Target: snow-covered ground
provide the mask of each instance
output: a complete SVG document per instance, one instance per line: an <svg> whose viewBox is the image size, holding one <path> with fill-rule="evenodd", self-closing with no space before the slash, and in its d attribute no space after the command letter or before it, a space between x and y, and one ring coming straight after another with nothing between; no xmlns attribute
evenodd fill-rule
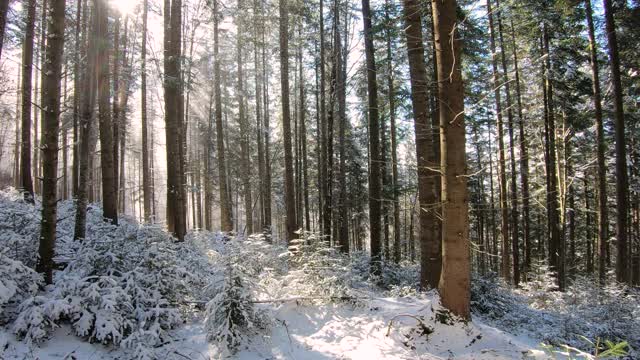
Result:
<svg viewBox="0 0 640 360"><path fill-rule="evenodd" d="M294 302L277 305L273 310L273 319L275 323L270 332L256 337L242 346L232 358L245 360L276 359L323 360L334 359L502 359L547 358L536 341L527 337L516 337L476 320L467 325L445 325L432 320L432 297L418 298L379 298L371 300L366 306L355 306L340 304L313 306L298 305ZM54 332L52 338L42 344L29 346L6 332L2 334L5 351L2 356L6 359L125 359L129 354L116 348L87 343L76 337L67 325ZM207 333L201 318L195 318L173 333L174 341L155 349L159 359L217 359L219 352L218 348L207 341ZM415 318L406 315L418 317L433 332L427 335Z"/></svg>
<svg viewBox="0 0 640 360"><path fill-rule="evenodd" d="M0 359L212 359L227 358L247 360L270 359L322 360L327 359L498 359L565 358L561 350L566 343L591 352L592 346L581 342L582 334L592 340L609 336L616 341L627 340L634 346L638 343L640 307L634 293L613 288L594 296L592 288L576 280L580 287L563 293L549 293L543 276L516 292L493 279L474 279L472 297L473 321L465 323L451 319L440 306L436 292L418 292L415 288L417 266L385 264L384 278L369 278L366 255L354 254L348 258L316 241L311 234L291 252L280 246L269 244L259 236L243 239L205 232L190 233L186 242L177 245L158 227L141 226L124 217L118 228L103 223L99 206L91 205L88 218L88 238L82 243L72 241L73 205L68 201L59 204L57 259L67 266L55 274L54 285L38 291L30 267L34 266L40 212L21 201L15 191L0 192ZM216 310L241 302L242 308L234 313ZM593 358L587 354L574 350L572 358ZM555 344L553 349L543 346L543 342Z"/></svg>

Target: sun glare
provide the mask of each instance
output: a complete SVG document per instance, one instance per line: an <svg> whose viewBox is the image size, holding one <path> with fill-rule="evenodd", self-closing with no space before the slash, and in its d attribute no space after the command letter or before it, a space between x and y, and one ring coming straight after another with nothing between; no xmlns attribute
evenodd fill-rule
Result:
<svg viewBox="0 0 640 360"><path fill-rule="evenodd" d="M125 15L133 13L138 3L138 0L111 0L110 2L112 7L119 11L121 15Z"/></svg>

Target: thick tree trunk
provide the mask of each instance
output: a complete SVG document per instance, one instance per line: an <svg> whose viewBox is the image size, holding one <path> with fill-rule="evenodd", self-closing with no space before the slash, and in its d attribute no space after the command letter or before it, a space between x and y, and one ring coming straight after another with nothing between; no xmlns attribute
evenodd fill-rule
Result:
<svg viewBox="0 0 640 360"><path fill-rule="evenodd" d="M183 107L181 68L181 46L182 0L172 0L170 6L166 6L169 0L165 0L165 79L164 83L165 91L165 117L167 152L167 222L170 230L179 241L183 241L186 233L186 214L184 180L184 166L182 112Z"/></svg>
<svg viewBox="0 0 640 360"><path fill-rule="evenodd" d="M421 260L420 283L423 288L437 288L440 276L442 262L441 253L441 243L437 223L440 221L437 216L438 200L436 183L438 179L437 162L433 149L433 141L434 137L431 122L428 98L429 90L422 38L422 22L420 11L419 2L415 0L404 0L405 33L408 52L411 89L411 98L413 110L418 174L419 219L420 223L419 240L421 252Z"/></svg>
<svg viewBox="0 0 640 360"><path fill-rule="evenodd" d="M470 275L467 180L465 154L464 97L460 60L461 56L459 37L455 34L456 26L456 0L446 1L433 0L435 37L439 84L438 98L440 103L441 151L443 221L442 232L443 260L439 290L443 305L456 315L466 319L470 318Z"/></svg>
<svg viewBox="0 0 640 360"><path fill-rule="evenodd" d="M76 208L74 234L74 240L81 240L85 238L86 228L86 220L87 204L90 193L89 185L91 173L93 170L90 166L90 158L92 123L96 92L95 73L97 58L96 60L97 46L97 17L93 17L92 31L90 40L88 42L88 29L87 2L85 0L82 15L84 27L82 42L80 58L82 59L86 58L82 71L82 76L80 80L81 87L79 95L79 138L78 151L79 155L78 164L78 190L76 196Z"/></svg>
<svg viewBox="0 0 640 360"><path fill-rule="evenodd" d="M109 102L110 96L110 75L108 58L109 50L108 23L108 9L105 2L101 0L94 0L95 15L98 19L97 30L99 44L97 57L98 61L97 67L99 127L100 149L101 147L100 156L102 176L102 191L103 213L104 218L110 221L114 224L118 223L117 214L117 185L115 177L115 165L113 157L114 142L113 139L113 124L111 120L111 110Z"/></svg>
<svg viewBox="0 0 640 360"><path fill-rule="evenodd" d="M375 50L373 40L372 17L369 0L362 0L363 26L367 75L368 111L369 135L369 153L370 157L369 172L369 214L370 236L371 268L372 273L376 275L380 275L381 269L381 226L380 222L381 210L381 198L382 194L381 187L380 144L380 129L378 109L377 87L375 55Z"/></svg>
<svg viewBox="0 0 640 360"><path fill-rule="evenodd" d="M603 0L606 30L608 42L608 53L610 62L611 78L613 86L615 142L616 166L616 241L617 247L616 280L619 282L630 283L631 278L630 273L627 234L628 198L628 181L626 151L623 99L623 93L620 72L620 62L618 54L618 47L614 16L611 0Z"/></svg>
<svg viewBox="0 0 640 360"><path fill-rule="evenodd" d="M215 107L216 141L218 157L218 171L219 181L220 203L221 231L228 232L233 230L232 209L230 195L228 188L226 160L225 154L222 111L222 104L220 66L219 43L218 25L220 16L218 8L219 4L218 0L214 0L214 75L215 97Z"/></svg>
<svg viewBox="0 0 640 360"><path fill-rule="evenodd" d="M288 0L280 0L279 7L279 31L280 53L281 91L282 114L284 149L285 167L284 171L286 219L286 240L289 242L296 238L296 233L297 228L295 212L295 208L293 170L293 162L291 138L292 134L291 129L291 119L289 99L289 62L288 42L289 38L288 29Z"/></svg>
<svg viewBox="0 0 640 360"><path fill-rule="evenodd" d="M0 59L2 55L3 44L7 18L7 17L9 5L9 1L3 1L0 5Z"/></svg>
<svg viewBox="0 0 640 360"><path fill-rule="evenodd" d="M31 174L31 118L32 96L32 75L33 59L34 37L36 10L36 0L29 0L26 7L25 36L23 43L22 56L22 107L21 111L22 119L22 131L20 165L20 186L24 192L26 201L33 203L34 192Z"/></svg>
<svg viewBox="0 0 640 360"><path fill-rule="evenodd" d="M53 260L56 236L57 210L57 178L58 156L58 140L60 109L60 83L62 72L64 41L65 13L65 0L50 0L49 11L48 32L45 66L43 70L46 75L43 84L43 109L45 109L43 123L44 144L43 155L44 170L43 177L43 188L42 215L39 250L39 258L37 271L43 273L46 284L51 284L53 280Z"/></svg>

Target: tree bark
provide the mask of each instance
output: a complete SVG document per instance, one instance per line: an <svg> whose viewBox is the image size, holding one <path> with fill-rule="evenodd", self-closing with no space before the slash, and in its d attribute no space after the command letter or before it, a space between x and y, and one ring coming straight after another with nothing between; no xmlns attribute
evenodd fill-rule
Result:
<svg viewBox="0 0 640 360"><path fill-rule="evenodd" d="M147 106L147 76L146 59L148 20L148 0L143 0L142 36L141 57L141 116L142 138L142 171L144 214L145 223L152 223L154 215L152 211L151 174L150 169L148 131Z"/></svg>
<svg viewBox="0 0 640 360"><path fill-rule="evenodd" d="M226 161L225 153L222 112L222 106L220 66L219 43L219 32L218 27L219 19L218 0L214 0L214 75L215 97L215 107L216 141L218 157L218 171L219 181L220 203L221 231L225 232L229 232L233 230L232 210L230 195L228 188Z"/></svg>
<svg viewBox="0 0 640 360"><path fill-rule="evenodd" d="M280 0L279 7L279 31L280 53L281 91L282 114L284 149L285 167L284 171L286 220L286 237L287 243L296 238L296 233L297 228L295 212L295 208L293 170L293 163L291 137L291 119L289 97L289 59L288 42L289 38L288 29L288 0Z"/></svg>
<svg viewBox="0 0 640 360"><path fill-rule="evenodd" d="M437 223L438 221L436 209L439 208L436 183L438 179L437 162L433 149L433 141L434 137L431 122L428 98L429 90L422 38L422 22L419 4L417 0L404 0L405 33L408 52L411 89L411 98L413 110L415 135L418 180L419 218L420 225L419 238L421 253L420 266L421 264L420 283L422 288L437 288L439 282L442 261L441 246Z"/></svg>
<svg viewBox="0 0 640 360"><path fill-rule="evenodd" d="M64 41L65 13L65 0L50 0L49 6L48 37L44 71L45 75L43 85L43 107L45 115L43 119L43 141L45 145L43 152L43 188L42 215L39 250L39 261L37 267L38 272L43 273L46 284L51 284L53 280L53 260L56 236L57 210L57 178L58 156L58 141L60 106L60 83L62 72Z"/></svg>
<svg viewBox="0 0 640 360"><path fill-rule="evenodd" d="M510 211L511 221L511 232L512 258L513 284L517 287L520 281L519 246L519 227L517 181L517 176L515 156L514 131L514 124L510 86L506 57L506 49L503 34L502 18L501 20L502 11L499 0L496 0L496 7L500 10L496 14L501 52L501 61L503 76L503 81L505 92L506 105L508 124L509 147L511 174L511 207Z"/></svg>
<svg viewBox="0 0 640 360"><path fill-rule="evenodd" d="M611 0L603 0L606 30L608 42L608 52L610 63L611 79L613 86L615 143L616 165L616 238L617 249L616 281L630 284L631 277L630 272L627 237L628 195L628 181L626 151L623 99L623 94L620 71L620 62L618 54L618 47L614 17L614 13Z"/></svg>
<svg viewBox="0 0 640 360"><path fill-rule="evenodd" d="M490 45L492 56L493 84L496 107L497 131L497 135L499 158L499 178L501 221L501 236L502 240L501 245L501 274L508 283L511 279L511 265L509 243L509 211L507 203L506 163L505 158L504 135L500 85L500 76L498 68L496 56L497 56L495 40L495 30L491 0L487 0L487 9L489 22L490 38Z"/></svg>
<svg viewBox="0 0 640 360"><path fill-rule="evenodd" d="M29 0L26 7L25 36L23 43L22 56L22 107L21 111L22 119L22 131L20 165L20 186L24 192L26 201L33 203L34 194L33 183L31 175L31 119L32 97L32 78L33 56L35 26L36 8L36 0Z"/></svg>
<svg viewBox="0 0 640 360"><path fill-rule="evenodd" d="M380 222L381 210L381 198L382 194L381 187L380 142L380 129L378 109L377 87L375 53L370 5L369 0L362 0L363 25L367 74L368 112L369 134L369 153L370 157L369 172L369 214L370 236L371 268L371 272L376 275L381 275L381 226Z"/></svg>
<svg viewBox="0 0 640 360"><path fill-rule="evenodd" d="M432 0L435 33L436 53L438 64L439 91L438 92L441 133L441 153L443 220L442 233L443 259L439 290L443 305L456 315L465 319L470 318L470 274L467 181L465 154L464 95L460 64L461 54L459 37L455 35L456 21L456 0L446 1Z"/></svg>
<svg viewBox="0 0 640 360"><path fill-rule="evenodd" d="M99 121L100 155L102 178L102 191L103 213L104 218L110 221L114 224L118 224L117 211L117 185L115 177L115 165L113 157L114 142L113 137L113 124L111 120L111 110L109 102L110 96L109 52L108 21L108 9L103 0L94 0L95 14L98 20L97 27L98 52L97 57L98 105Z"/></svg>

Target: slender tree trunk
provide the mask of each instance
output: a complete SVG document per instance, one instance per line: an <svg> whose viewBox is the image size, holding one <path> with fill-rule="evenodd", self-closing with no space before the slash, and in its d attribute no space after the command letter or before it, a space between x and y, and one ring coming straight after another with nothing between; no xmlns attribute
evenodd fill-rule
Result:
<svg viewBox="0 0 640 360"><path fill-rule="evenodd" d="M20 186L24 192L26 201L33 203L34 194L33 183L31 175L31 119L32 97L32 75L33 59L34 37L36 10L36 0L29 0L26 7L25 36L23 43L22 56L22 109L21 113L22 117L22 133L21 146L20 169Z"/></svg>
<svg viewBox="0 0 640 360"><path fill-rule="evenodd" d="M80 90L80 80L81 76L80 71L80 53L81 43L80 41L82 14L83 9L82 0L77 0L76 9L77 10L75 26L75 38L74 45L75 49L74 62L74 89L73 112L73 141L72 158L72 195L74 199L77 199L79 184L79 133L80 99L81 95Z"/></svg>
<svg viewBox="0 0 640 360"><path fill-rule="evenodd" d="M586 15L588 26L589 44L594 110L594 114L596 121L597 155L597 167L598 171L597 182L597 220L598 232L597 243L598 241L599 276L600 284L604 286L606 274L606 248L608 240L608 216L607 201L605 151L605 145L601 93L599 75L599 68L597 56L597 46L591 4L591 0L585 0L586 8Z"/></svg>
<svg viewBox="0 0 640 360"><path fill-rule="evenodd" d="M495 31L491 0L487 0L487 9L489 22L490 38L490 43L492 55L493 82L496 107L497 129L497 136L499 156L499 176L501 223L501 236L502 240L501 263L501 272L506 281L511 281L511 265L509 243L509 211L507 203L507 189L505 152L501 97L500 86L500 76L498 68L496 56L497 56L495 40Z"/></svg>
<svg viewBox="0 0 640 360"><path fill-rule="evenodd" d="M302 22L299 24L299 34L300 42L298 56L298 61L300 65L299 71L300 97L300 108L299 112L301 159L302 192L303 204L304 226L306 231L310 231L309 189L308 172L307 148L306 112L306 97L304 76L303 53ZM348 229L346 229L347 245L348 247ZM299 226L303 226L303 222L300 222Z"/></svg>
<svg viewBox="0 0 640 360"><path fill-rule="evenodd" d="M433 149L433 136L428 99L429 87L424 56L424 48L422 42L422 22L419 3L415 0L404 0L405 34L407 42L411 88L411 98L413 110L418 174L418 196L419 200L420 238L421 260L420 283L423 288L437 288L439 281L442 261L441 254L441 240L438 235L437 218L437 188L436 183L438 179L437 163Z"/></svg>
<svg viewBox="0 0 640 360"><path fill-rule="evenodd" d="M439 290L443 305L456 315L466 319L470 318L470 278L468 209L467 183L465 153L464 97L460 60L461 56L459 37L455 33L456 25L456 1L443 1L433 0L435 36L439 84L438 98L440 103L441 150L443 221L442 232L443 260Z"/></svg>
<svg viewBox="0 0 640 360"><path fill-rule="evenodd" d="M390 128L391 158L391 193L393 205L393 234L394 238L393 255L393 261L398 264L401 259L401 254L400 209L398 199L398 171L396 121L396 113L394 75L394 65L391 46L391 32L389 28L386 30L387 60L387 79L389 108ZM387 0L386 4L387 8L385 15L388 26L392 26L388 13L390 5L389 1Z"/></svg>
<svg viewBox="0 0 640 360"><path fill-rule="evenodd" d="M623 93L620 72L620 62L618 54L618 47L614 17L614 13L611 0L603 0L606 30L608 42L608 51L610 63L611 79L613 86L614 108L615 147L616 161L616 240L617 248L616 281L630 284L630 268L629 264L627 227L628 205L628 182L624 117L623 98Z"/></svg>
<svg viewBox="0 0 640 360"><path fill-rule="evenodd" d="M150 168L148 132L147 105L147 82L146 53L147 47L148 15L148 0L143 0L142 36L141 57L141 116L142 138L142 171L144 214L145 223L151 223L154 215L152 211L151 173Z"/></svg>
<svg viewBox="0 0 640 360"><path fill-rule="evenodd" d="M16 84L16 88L15 125L15 132L14 155L14 188L19 189L21 182L20 171L21 161L20 157L21 141L21 129L20 125L21 121L21 113L20 109L22 104L21 103L21 90L22 68L18 73L18 80Z"/></svg>
<svg viewBox="0 0 640 360"><path fill-rule="evenodd" d="M329 93L329 109L327 110L326 121L325 144L325 165L324 163L326 188L324 192L323 211L324 215L323 234L327 241L332 244L335 239L332 239L332 225L335 225L333 202L333 161L334 157L333 150L333 132L335 113L335 105L337 98L340 57L340 48L341 38L339 32L340 13L338 0L334 0L333 9L333 18L334 16L333 29L334 41L333 48L330 86Z"/></svg>
<svg viewBox="0 0 640 360"><path fill-rule="evenodd" d="M370 5L369 0L362 0L363 25L367 74L368 112L369 134L369 153L370 157L369 172L369 214L370 236L371 270L373 274L380 275L381 270L380 266L381 256L381 226L380 222L381 210L381 198L382 194L381 187L380 142L380 128L378 111L377 84L376 73L375 53Z"/></svg>
<svg viewBox="0 0 640 360"><path fill-rule="evenodd" d="M280 55L281 89L282 115L285 165L284 174L285 190L286 224L286 240L289 242L297 237L295 233L297 227L295 213L295 208L293 170L293 162L291 138L291 118L289 100L289 62L288 42L289 38L288 31L288 0L280 0L279 7L279 27Z"/></svg>
<svg viewBox="0 0 640 360"><path fill-rule="evenodd" d="M4 1L0 3L0 59L2 55L2 53L4 36L8 11L9 5L9 1Z"/></svg>
<svg viewBox="0 0 640 360"><path fill-rule="evenodd" d="M120 104L119 100L120 86L120 63L121 59L120 46L121 38L120 34L121 28L121 17L118 11L116 11L113 40L113 69L112 74L113 98L112 103L113 111L112 115L113 137L113 149L114 179L116 190L116 207L120 212L124 213L124 204L126 201L124 194L124 187L120 185L119 177L121 172L125 169L123 165L120 169L119 161L120 139L120 131L121 127L119 118L120 114Z"/></svg>
<svg viewBox="0 0 640 360"><path fill-rule="evenodd" d="M53 259L56 236L57 210L57 177L58 155L58 140L60 109L60 83L62 72L64 41L65 13L65 0L50 0L49 8L48 37L44 72L45 74L43 85L43 109L45 109L43 121L44 136L43 141L45 145L43 152L44 159L42 216L39 249L39 258L37 270L44 274L45 282L50 285L53 281L53 270L54 266Z"/></svg>
<svg viewBox="0 0 640 360"><path fill-rule="evenodd" d="M81 86L79 103L79 138L78 151L79 155L78 164L78 191L76 197L76 208L74 234L74 240L81 240L85 238L86 228L86 220L87 204L90 193L89 185L91 173L93 170L90 166L91 133L93 113L95 104L96 90L96 81L95 77L97 45L97 17L93 15L93 21L90 41L87 41L89 32L87 31L88 13L86 0L85 0L82 15L84 27L80 58L85 59L80 82Z"/></svg>
<svg viewBox="0 0 640 360"><path fill-rule="evenodd" d="M322 234L325 235L324 225L327 221L326 217L329 216L325 211L325 206L326 194L328 189L328 185L326 181L327 171L326 163L327 145L326 128L327 124L326 101L325 59L324 16L324 0L319 0L319 38L320 46L319 53L320 57L319 66L320 87L318 91L320 100L319 108L320 112L319 117L319 138L320 154L318 168L319 176L321 180L319 184L320 196L319 207L320 229Z"/></svg>
<svg viewBox="0 0 640 360"><path fill-rule="evenodd" d="M47 30L46 17L47 0L43 0L40 18L40 33L38 58L38 66L40 77L36 77L35 92L36 99L33 105L37 104L41 104L44 91L41 84L44 82L45 74L43 70L46 50L46 34ZM40 157L40 152L42 143L42 139L38 137L42 134L41 124L39 128L38 121L38 117L44 118L44 107L35 105L34 110L34 145L33 152L34 152L32 165L33 169L33 175L35 178L34 189L37 194L42 194L41 189L42 160ZM38 79L40 82L40 88L38 85ZM40 98L38 100L38 94Z"/></svg>
<svg viewBox="0 0 640 360"><path fill-rule="evenodd" d="M261 22L262 56L263 72L262 77L264 109L264 123L263 127L264 137L264 165L263 198L264 206L263 231L270 240L272 223L271 208L271 171L270 160L271 156L270 151L270 115L269 92L269 81L268 64L266 54L266 29L264 18ZM265 0L261 1L261 13L265 13Z"/></svg>
<svg viewBox="0 0 640 360"><path fill-rule="evenodd" d="M501 20L502 11L499 0L496 0L496 7L501 10L496 13L499 39L501 51L501 61L505 94L508 125L509 147L511 174L511 207L510 211L511 219L511 235L512 255L513 261L512 265L513 273L513 284L517 287L520 281L519 246L519 227L517 181L517 176L515 154L514 131L514 122L512 110L512 104L510 88L510 82L507 65L506 54L507 53L503 35L502 18Z"/></svg>
<svg viewBox="0 0 640 360"><path fill-rule="evenodd" d="M260 218L259 225L262 232L265 228L265 200L264 173L265 166L263 140L263 129L262 100L261 96L262 90L260 66L259 39L259 31L261 27L260 18L262 16L259 11L258 0L253 0L253 28L254 61L255 67L254 78L255 84L256 118L256 132L258 159L258 191L255 192L258 200ZM267 66L263 61L262 66Z"/></svg>
<svg viewBox="0 0 640 360"><path fill-rule="evenodd" d="M559 212L560 206L558 180L556 166L556 134L553 92L553 86L550 78L551 66L549 47L549 37L547 25L543 23L543 45L546 57L545 60L545 79L546 104L547 109L546 114L547 140L548 154L546 163L547 171L548 195L548 206L550 228L549 247L548 249L550 269L555 275L558 286L560 290L564 290L564 246L562 238Z"/></svg>
<svg viewBox="0 0 640 360"><path fill-rule="evenodd" d="M108 9L103 0L94 0L95 15L98 19L98 26L97 31L99 40L97 59L98 103L100 139L100 156L102 175L102 190L103 212L104 217L114 224L118 223L117 214L117 185L115 177L115 165L113 157L114 142L113 137L113 124L111 120L111 109L109 105L110 91L110 81L108 56L109 52L108 23Z"/></svg>
<svg viewBox="0 0 640 360"><path fill-rule="evenodd" d="M531 249L530 216L529 199L530 195L529 188L529 176L528 151L525 131L524 128L524 119L522 102L521 97L521 90L519 66L517 52L515 32L512 20L511 25L512 46L515 77L516 97L518 109L519 141L520 157L520 166L522 193L522 208L523 216L522 220L523 226L524 262L524 271L525 275L530 270L531 262Z"/></svg>
<svg viewBox="0 0 640 360"><path fill-rule="evenodd" d="M230 195L228 188L226 161L225 153L222 112L222 106L220 64L218 25L220 16L218 8L219 5L218 0L214 0L214 67L215 105L216 140L218 159L218 174L219 178L221 230L225 232L233 231L232 209Z"/></svg>
<svg viewBox="0 0 640 360"><path fill-rule="evenodd" d="M250 131L245 112L245 101L242 56L242 23L241 25L239 16L236 20L236 25L238 26L237 43L238 96L238 105L241 142L241 150L242 166L241 164L245 217L245 222L246 234L248 235L253 233L252 195L250 179L251 177L251 169L249 149L249 135ZM242 1L238 0L238 8L241 9L243 5Z"/></svg>

